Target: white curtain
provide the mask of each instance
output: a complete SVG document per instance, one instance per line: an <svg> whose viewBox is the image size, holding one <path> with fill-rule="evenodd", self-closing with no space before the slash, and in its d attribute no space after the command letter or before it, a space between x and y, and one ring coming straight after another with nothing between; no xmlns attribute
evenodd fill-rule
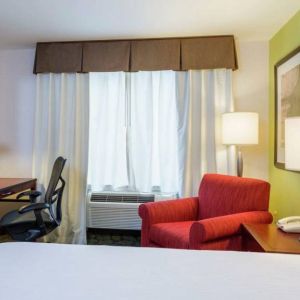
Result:
<svg viewBox="0 0 300 300"><path fill-rule="evenodd" d="M89 173L88 180L93 190L114 189L120 187L124 187L129 185L127 173L126 140L126 107L125 102L126 98L125 81L125 72L107 72L105 73L90 73L90 124L89 157Z"/></svg>
<svg viewBox="0 0 300 300"><path fill-rule="evenodd" d="M178 192L178 147L177 122L176 91L176 77L174 72L170 71L160 71L158 72L139 72L131 74L131 87L130 91L131 99L131 121L130 126L131 130L130 147L131 159L135 185L139 191L150 191L155 187L162 192L167 192L174 193Z"/></svg>
<svg viewBox="0 0 300 300"><path fill-rule="evenodd" d="M47 237L47 240L62 243L86 243L85 201L86 197L86 184L88 160L89 110L89 74L37 74L37 91L36 110L35 131L33 165L33 176L38 178L40 184L46 188L48 184L52 169L53 163L57 156L64 156L67 160L63 176L66 182L62 203L62 223L60 227Z"/></svg>
<svg viewBox="0 0 300 300"><path fill-rule="evenodd" d="M114 73L90 73L90 137L89 182L93 190L130 190L144 192L150 192L156 190L163 192L178 192L178 149L176 94L176 79L175 72L169 71L158 71L160 72Z"/></svg>
<svg viewBox="0 0 300 300"><path fill-rule="evenodd" d="M218 69L216 70L199 70L184 72L177 72L177 90L178 122L179 167L180 196L188 196L197 195L200 181L203 175L207 173L235 174L235 148L222 145L221 138L221 119L222 113L232 111L233 109L232 84L232 70Z"/></svg>
<svg viewBox="0 0 300 300"><path fill-rule="evenodd" d="M163 71L127 73L90 73L90 100L91 110L90 129L90 143L89 182L94 190L136 190L142 192L150 192L154 190L164 192L179 192L180 196L191 196L197 194L200 181L204 173L211 172L227 174L235 174L235 152L234 147L223 146L221 142L221 119L222 113L232 111L233 106L231 70L221 69L183 72Z"/></svg>

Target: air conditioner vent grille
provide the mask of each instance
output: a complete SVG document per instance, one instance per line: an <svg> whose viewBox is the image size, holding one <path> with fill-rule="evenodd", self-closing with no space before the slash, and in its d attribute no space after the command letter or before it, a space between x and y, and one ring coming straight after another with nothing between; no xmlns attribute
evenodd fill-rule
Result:
<svg viewBox="0 0 300 300"><path fill-rule="evenodd" d="M120 203L143 203L154 202L155 198L156 197L152 194L144 194L146 195L140 194L128 194L108 193L92 193L91 200L91 202L99 202Z"/></svg>
<svg viewBox="0 0 300 300"><path fill-rule="evenodd" d="M123 192L90 192L87 197L87 227L92 228L124 229L131 230L141 230L141 220L138 213L138 209L141 203L144 203L176 198L176 194L169 193L155 194L145 193Z"/></svg>

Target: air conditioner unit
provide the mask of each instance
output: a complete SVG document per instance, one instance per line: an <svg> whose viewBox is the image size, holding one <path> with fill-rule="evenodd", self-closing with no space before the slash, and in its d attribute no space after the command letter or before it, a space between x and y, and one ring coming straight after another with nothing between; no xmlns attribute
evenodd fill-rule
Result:
<svg viewBox="0 0 300 300"><path fill-rule="evenodd" d="M89 192L87 199L87 227L91 228L112 229L140 230L141 226L141 220L138 214L138 208L141 203L144 203L177 198L176 194L167 193L151 194L147 193L111 192Z"/></svg>

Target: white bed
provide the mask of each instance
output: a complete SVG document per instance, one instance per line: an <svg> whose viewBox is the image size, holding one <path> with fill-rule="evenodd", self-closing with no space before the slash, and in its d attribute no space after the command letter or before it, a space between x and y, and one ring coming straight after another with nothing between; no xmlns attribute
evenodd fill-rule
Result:
<svg viewBox="0 0 300 300"><path fill-rule="evenodd" d="M211 251L186 251L166 249L68 245L29 243L6 243L0 245L0 300L9 300L48 300L67 299L78 300L103 300L128 299L133 300L166 299L252 299L300 299L300 255L290 255Z"/></svg>

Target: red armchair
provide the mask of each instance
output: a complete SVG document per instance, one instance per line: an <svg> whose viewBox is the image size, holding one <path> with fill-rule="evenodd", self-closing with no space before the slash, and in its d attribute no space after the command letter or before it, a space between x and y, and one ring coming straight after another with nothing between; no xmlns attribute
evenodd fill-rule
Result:
<svg viewBox="0 0 300 300"><path fill-rule="evenodd" d="M231 250L241 250L241 223L272 223L272 216L268 211L270 186L267 182L260 180L223 175L211 174L205 174L200 185L198 197L194 197L188 198L143 204L139 206L139 214L142 219L141 246L146 247L157 247L187 249Z"/></svg>

